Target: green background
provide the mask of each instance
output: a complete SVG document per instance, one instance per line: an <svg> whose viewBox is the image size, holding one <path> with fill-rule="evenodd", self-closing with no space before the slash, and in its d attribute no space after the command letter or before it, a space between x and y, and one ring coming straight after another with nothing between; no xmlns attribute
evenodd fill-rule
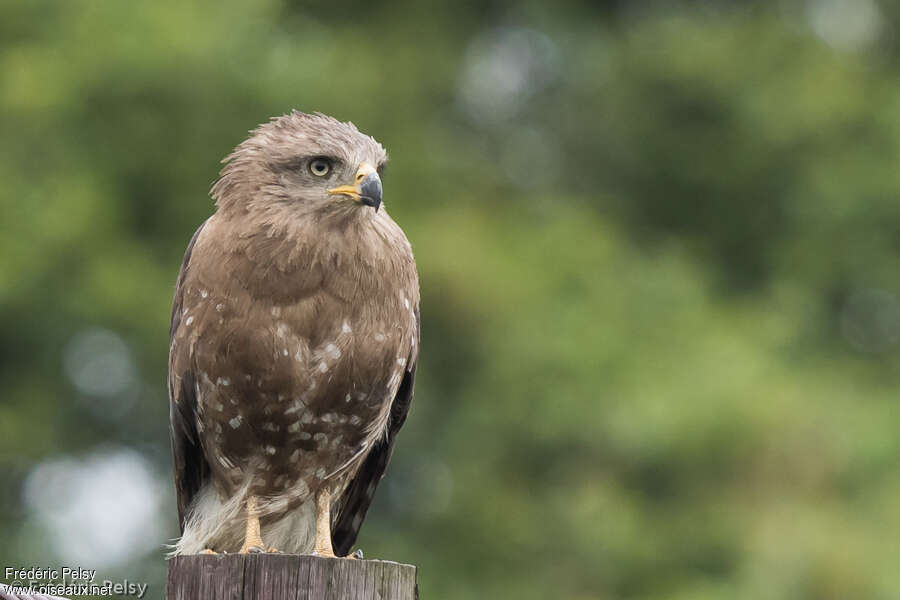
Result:
<svg viewBox="0 0 900 600"><path fill-rule="evenodd" d="M181 255L193 230L213 209L208 193L222 159L256 124L295 108L351 120L383 143L392 157L385 180L385 204L413 243L421 276L423 341L415 404L359 542L368 556L419 564L421 598L824 599L900 597L900 422L897 418L900 346L900 5L872 0L490 3L258 1L173 2L4 0L0 2L0 521L0 565L97 567L99 578L150 582L150 598L161 598L165 571L162 544L177 533L167 434L166 366L169 306Z"/></svg>

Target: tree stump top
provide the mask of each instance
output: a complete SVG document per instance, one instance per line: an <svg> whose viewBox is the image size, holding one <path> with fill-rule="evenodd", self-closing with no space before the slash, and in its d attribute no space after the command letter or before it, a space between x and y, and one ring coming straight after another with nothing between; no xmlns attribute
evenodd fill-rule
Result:
<svg viewBox="0 0 900 600"><path fill-rule="evenodd" d="M165 600L318 600L322 599L361 600L417 600L416 567L389 561L328 558L306 555L264 554L224 554L212 555L178 556L170 560Z"/></svg>

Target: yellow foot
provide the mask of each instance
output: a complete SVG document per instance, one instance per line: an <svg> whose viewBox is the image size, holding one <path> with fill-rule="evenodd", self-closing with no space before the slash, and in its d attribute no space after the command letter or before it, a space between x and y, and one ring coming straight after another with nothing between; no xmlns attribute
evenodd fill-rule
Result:
<svg viewBox="0 0 900 600"><path fill-rule="evenodd" d="M201 551L200 554L207 555L218 555L218 553L211 549L208 548Z"/></svg>
<svg viewBox="0 0 900 600"><path fill-rule="evenodd" d="M316 531L315 535L313 555L332 558L336 558L333 549L331 535L331 518L330 514L331 506L330 492L327 487L323 487L316 495Z"/></svg>
<svg viewBox="0 0 900 600"><path fill-rule="evenodd" d="M261 537L260 530L261 530L257 508L257 498L254 496L250 496L247 501L246 529L244 542L240 550L240 554L256 553L266 553L266 547Z"/></svg>

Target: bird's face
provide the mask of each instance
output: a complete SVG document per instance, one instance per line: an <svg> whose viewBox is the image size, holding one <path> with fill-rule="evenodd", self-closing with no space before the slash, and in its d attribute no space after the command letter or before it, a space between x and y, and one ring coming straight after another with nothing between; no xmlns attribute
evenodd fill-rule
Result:
<svg viewBox="0 0 900 600"><path fill-rule="evenodd" d="M372 207L376 213L381 205L383 192L381 178L383 163L376 166L372 164L378 159L374 157L361 158L353 153L344 153L340 155L317 154L318 149L313 149L312 154L298 156L289 162L280 177L281 184L291 200L326 209L330 207L337 209L344 207Z"/></svg>
<svg viewBox="0 0 900 600"><path fill-rule="evenodd" d="M296 111L260 126L228 159L219 182L213 187L213 194L220 206L242 206L245 210L288 211L298 214L312 214L320 216L377 213L382 203L382 176L386 155L383 147L372 138L361 133L350 123L341 122L325 115L300 113Z"/></svg>

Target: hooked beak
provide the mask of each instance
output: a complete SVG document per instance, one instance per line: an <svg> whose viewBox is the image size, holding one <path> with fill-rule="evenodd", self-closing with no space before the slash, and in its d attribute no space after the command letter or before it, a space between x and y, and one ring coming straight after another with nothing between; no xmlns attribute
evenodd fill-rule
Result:
<svg viewBox="0 0 900 600"><path fill-rule="evenodd" d="M379 176L374 167L367 163L363 163L359 167L355 177L355 185L344 185L326 190L331 195L343 195L348 196L360 203L374 208L376 213L381 205L382 197L382 184Z"/></svg>

